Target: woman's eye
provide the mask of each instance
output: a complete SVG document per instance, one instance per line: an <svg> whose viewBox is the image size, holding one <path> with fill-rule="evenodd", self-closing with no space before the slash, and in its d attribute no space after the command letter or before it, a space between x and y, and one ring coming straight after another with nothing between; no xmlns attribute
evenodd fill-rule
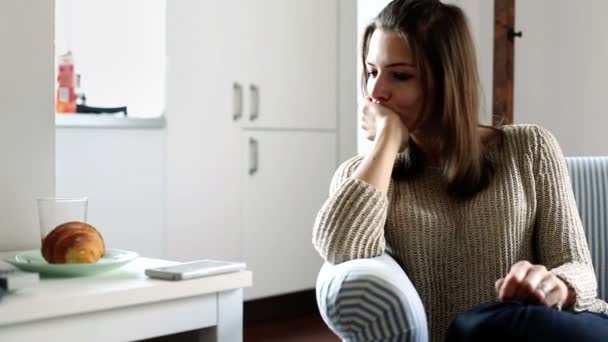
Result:
<svg viewBox="0 0 608 342"><path fill-rule="evenodd" d="M406 73L394 73L395 80L396 79L402 81L406 81L413 77L411 76L413 75Z"/></svg>
<svg viewBox="0 0 608 342"><path fill-rule="evenodd" d="M374 79L377 75L377 71L375 70L369 70L367 73L369 78L370 77L374 77Z"/></svg>

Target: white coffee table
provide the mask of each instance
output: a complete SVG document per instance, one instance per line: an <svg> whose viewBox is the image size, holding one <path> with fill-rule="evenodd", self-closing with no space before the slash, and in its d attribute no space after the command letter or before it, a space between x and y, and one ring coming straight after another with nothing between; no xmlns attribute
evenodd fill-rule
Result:
<svg viewBox="0 0 608 342"><path fill-rule="evenodd" d="M168 266L176 262L141 257L117 270L91 277L42 279L38 285L6 295L0 303L0 341L63 341L131 341L193 330L200 330L200 341L242 341L243 288L253 285L251 271L243 271L184 281L166 281L147 278L144 273L145 268ZM0 253L1 259L15 253Z"/></svg>

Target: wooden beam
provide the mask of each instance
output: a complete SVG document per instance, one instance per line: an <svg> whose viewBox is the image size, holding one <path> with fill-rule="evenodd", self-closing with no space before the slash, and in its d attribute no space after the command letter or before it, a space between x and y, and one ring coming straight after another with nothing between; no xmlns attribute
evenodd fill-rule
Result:
<svg viewBox="0 0 608 342"><path fill-rule="evenodd" d="M494 0L494 42L493 87L493 124L497 125L513 123L513 91L514 69L514 38L522 33L514 33L514 28L515 0Z"/></svg>

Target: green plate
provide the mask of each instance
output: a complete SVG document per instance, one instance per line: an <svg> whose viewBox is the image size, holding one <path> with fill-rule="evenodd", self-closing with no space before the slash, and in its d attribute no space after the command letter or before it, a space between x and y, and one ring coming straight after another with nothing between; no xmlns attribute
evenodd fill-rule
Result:
<svg viewBox="0 0 608 342"><path fill-rule="evenodd" d="M135 252L117 249L106 249L105 255L95 263L91 264L49 264L42 256L40 250L32 250L19 253L12 259L5 260L23 271L36 272L42 276L53 277L70 277L94 275L109 271L120 267L137 258L138 254Z"/></svg>

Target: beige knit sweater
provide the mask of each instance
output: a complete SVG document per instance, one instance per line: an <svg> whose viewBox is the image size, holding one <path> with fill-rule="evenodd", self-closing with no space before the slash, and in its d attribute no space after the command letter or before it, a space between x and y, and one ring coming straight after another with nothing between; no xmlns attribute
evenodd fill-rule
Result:
<svg viewBox="0 0 608 342"><path fill-rule="evenodd" d="M596 298L597 284L581 221L576 206L562 153L555 138L545 129L531 125L503 126L504 138L502 143L490 148L497 168L489 187L468 201L460 201L448 196L438 173L427 171L421 176L410 179L391 182L386 195L364 182L350 177L364 157L359 156L344 162L336 172L330 186L330 195L318 214L313 229L313 244L325 261L335 264L353 259L374 257L388 251L405 270L418 291L426 310L432 340L441 342L450 323L457 314L479 304L496 300L494 285L496 280L506 275L513 264L521 260L544 265L574 288L576 295L575 311L585 310L608 313L608 304Z"/></svg>

